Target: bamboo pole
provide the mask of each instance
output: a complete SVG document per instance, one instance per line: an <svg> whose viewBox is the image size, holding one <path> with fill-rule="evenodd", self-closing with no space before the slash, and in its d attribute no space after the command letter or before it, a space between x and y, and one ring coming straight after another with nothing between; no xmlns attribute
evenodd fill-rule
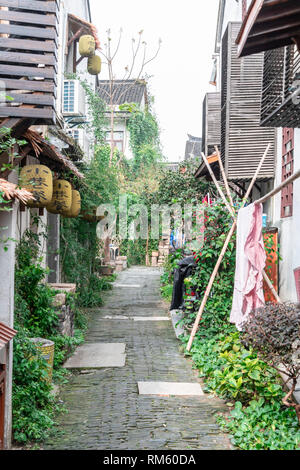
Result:
<svg viewBox="0 0 300 470"><path fill-rule="evenodd" d="M203 299L196 319L193 328L188 344L187 349L188 353L190 351L202 317L206 304L219 269L231 239L236 228L237 224L236 220L235 220L229 233L227 237L221 253L218 260L214 270L212 274ZM244 207L247 201L260 172L269 151L272 144L269 143L250 184L246 194L243 199L242 208Z"/></svg>
<svg viewBox="0 0 300 470"><path fill-rule="evenodd" d="M226 175L222 161L219 150L217 146L215 146L215 150L216 150L218 156L218 160L221 172L225 186L226 190L232 209L234 210L234 206L233 201L228 183L227 177Z"/></svg>
<svg viewBox="0 0 300 470"><path fill-rule="evenodd" d="M277 292L274 287L265 270L263 270L263 276L265 281L272 292L278 303L282 304L282 302ZM224 169L217 147L215 147L216 150L219 157L219 163L226 189L228 197L232 198L231 197L230 191L226 174L225 175ZM230 212L234 220L236 220L236 213L235 209L232 203L232 207L233 213L231 210ZM222 197L221 193L222 191L220 187L220 190L218 185L217 188L219 191ZM210 166L207 160L207 164L205 161L205 163Z"/></svg>
<svg viewBox="0 0 300 470"><path fill-rule="evenodd" d="M264 196L260 199L256 201L255 200L255 204L263 203L267 201L269 199L277 194L288 185L292 183L296 180L300 178L300 170L297 171L297 172L287 179L277 187L275 188L270 192L266 195Z"/></svg>
<svg viewBox="0 0 300 470"><path fill-rule="evenodd" d="M201 154L204 161L216 187L222 199L231 215L234 217L234 214L233 209L229 204L218 182L215 176L207 159L203 152L202 154Z"/></svg>
<svg viewBox="0 0 300 470"><path fill-rule="evenodd" d="M264 270L263 272L263 276L265 281L272 292L278 303L281 304L283 303L279 296L270 279Z"/></svg>

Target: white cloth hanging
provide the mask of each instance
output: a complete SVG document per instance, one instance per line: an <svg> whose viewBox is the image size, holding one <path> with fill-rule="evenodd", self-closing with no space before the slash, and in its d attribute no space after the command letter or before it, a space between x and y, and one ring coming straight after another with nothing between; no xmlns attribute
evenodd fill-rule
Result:
<svg viewBox="0 0 300 470"><path fill-rule="evenodd" d="M247 322L250 312L265 305L263 286L263 273L266 263L266 256L263 239L262 230L262 215L263 209L262 204L252 204L239 210L237 224L236 270L232 310L231 312L230 321L236 325L237 329L241 331L243 322Z"/></svg>

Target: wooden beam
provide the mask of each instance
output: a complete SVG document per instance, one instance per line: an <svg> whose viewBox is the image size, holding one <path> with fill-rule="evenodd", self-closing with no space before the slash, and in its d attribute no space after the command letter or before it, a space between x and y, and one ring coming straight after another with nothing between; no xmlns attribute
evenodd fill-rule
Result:
<svg viewBox="0 0 300 470"><path fill-rule="evenodd" d="M35 41L26 39L12 38L0 38L0 47L3 48L16 49L36 51L43 52L48 52L56 54L56 47L54 41Z"/></svg>
<svg viewBox="0 0 300 470"><path fill-rule="evenodd" d="M57 20L55 16L50 14L46 15L42 14L25 13L17 11L10 11L0 10L0 19L3 20L13 21L14 22L27 23L31 25L41 25L57 27ZM1 4L2 6L2 1Z"/></svg>
<svg viewBox="0 0 300 470"><path fill-rule="evenodd" d="M50 106L54 108L55 106L55 101L54 96L50 95L51 94L35 93L21 94L15 93L11 93L10 91L9 96L14 99L13 100L10 104L20 103L21 104L32 104ZM0 112L1 114L1 109Z"/></svg>
<svg viewBox="0 0 300 470"><path fill-rule="evenodd" d="M50 108L35 108L15 107L4 107L0 106L0 117L9 117L30 118L54 120L55 116L54 110Z"/></svg>
<svg viewBox="0 0 300 470"><path fill-rule="evenodd" d="M40 77L50 79L52 79L55 83L57 78L55 72L54 68L50 67L38 68L40 67L28 67L16 65L9 65L1 64L0 69L0 76L3 75L19 76L24 77L24 76L29 77Z"/></svg>
<svg viewBox="0 0 300 470"><path fill-rule="evenodd" d="M24 26L8 24L0 24L0 34L7 34L15 36L28 37L33 37L47 39L53 39L57 44L57 34L54 28L37 28L28 26Z"/></svg>
<svg viewBox="0 0 300 470"><path fill-rule="evenodd" d="M49 13L58 13L58 8L56 2L52 1L48 1L26 0L22 0L22 2L19 0L1 0L1 6L12 8L24 9L25 10L39 11Z"/></svg>
<svg viewBox="0 0 300 470"><path fill-rule="evenodd" d="M6 90L19 90L38 91L47 93L51 93L51 94L55 92L55 87L53 82L36 80L35 81L31 80L26 80L10 79L4 78L5 86L6 86Z"/></svg>
<svg viewBox="0 0 300 470"><path fill-rule="evenodd" d="M37 65L42 64L47 65L56 66L56 60L54 54L39 54L27 53L17 52L9 51L11 52L0 51L0 61L3 62L22 63Z"/></svg>
<svg viewBox="0 0 300 470"><path fill-rule="evenodd" d="M77 40L80 36L84 30L83 26L82 28L79 29L70 39L67 44L67 48L69 48L73 42Z"/></svg>

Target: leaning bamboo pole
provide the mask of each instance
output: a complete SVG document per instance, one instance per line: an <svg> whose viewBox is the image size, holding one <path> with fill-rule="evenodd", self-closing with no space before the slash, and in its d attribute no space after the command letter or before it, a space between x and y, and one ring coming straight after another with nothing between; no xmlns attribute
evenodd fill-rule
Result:
<svg viewBox="0 0 300 470"><path fill-rule="evenodd" d="M234 210L234 206L233 201L230 190L227 177L225 172L221 157L219 150L217 146L215 146L215 150L217 154L218 158L218 161L220 168L222 176L225 186L226 190L230 203L232 209Z"/></svg>
<svg viewBox="0 0 300 470"><path fill-rule="evenodd" d="M224 245L214 270L212 274L203 299L197 316L194 324L187 348L188 353L190 351L202 317L205 307L217 274L226 252L231 239L233 235L236 228L237 224L236 220L235 220L229 233L227 237ZM263 165L271 147L271 144L269 143L263 156L259 164L255 174L250 184L242 203L242 208L244 207L249 197Z"/></svg>
<svg viewBox="0 0 300 470"><path fill-rule="evenodd" d="M219 159L219 163L224 182L228 198L232 201L231 209L226 205L234 221L236 220L236 213L231 196L230 189L228 183L228 182L220 156L219 152L217 147L215 147ZM282 302L277 292L267 274L264 269L263 274L264 279L277 301L278 303L282 304ZM214 176L213 180L214 180L219 193L223 200L226 200L225 196L217 181L208 161L203 154L203 158L210 173Z"/></svg>

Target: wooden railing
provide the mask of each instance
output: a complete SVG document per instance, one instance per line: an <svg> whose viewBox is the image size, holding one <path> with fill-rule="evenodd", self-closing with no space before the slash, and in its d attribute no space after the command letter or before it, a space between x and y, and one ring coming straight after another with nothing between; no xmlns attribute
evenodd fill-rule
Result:
<svg viewBox="0 0 300 470"><path fill-rule="evenodd" d="M0 118L10 117L19 118L32 118L36 123L55 124L55 105L57 74L58 13L58 0L0 0L0 86L2 93L2 99L0 105ZM3 92L9 98L3 98Z"/></svg>

